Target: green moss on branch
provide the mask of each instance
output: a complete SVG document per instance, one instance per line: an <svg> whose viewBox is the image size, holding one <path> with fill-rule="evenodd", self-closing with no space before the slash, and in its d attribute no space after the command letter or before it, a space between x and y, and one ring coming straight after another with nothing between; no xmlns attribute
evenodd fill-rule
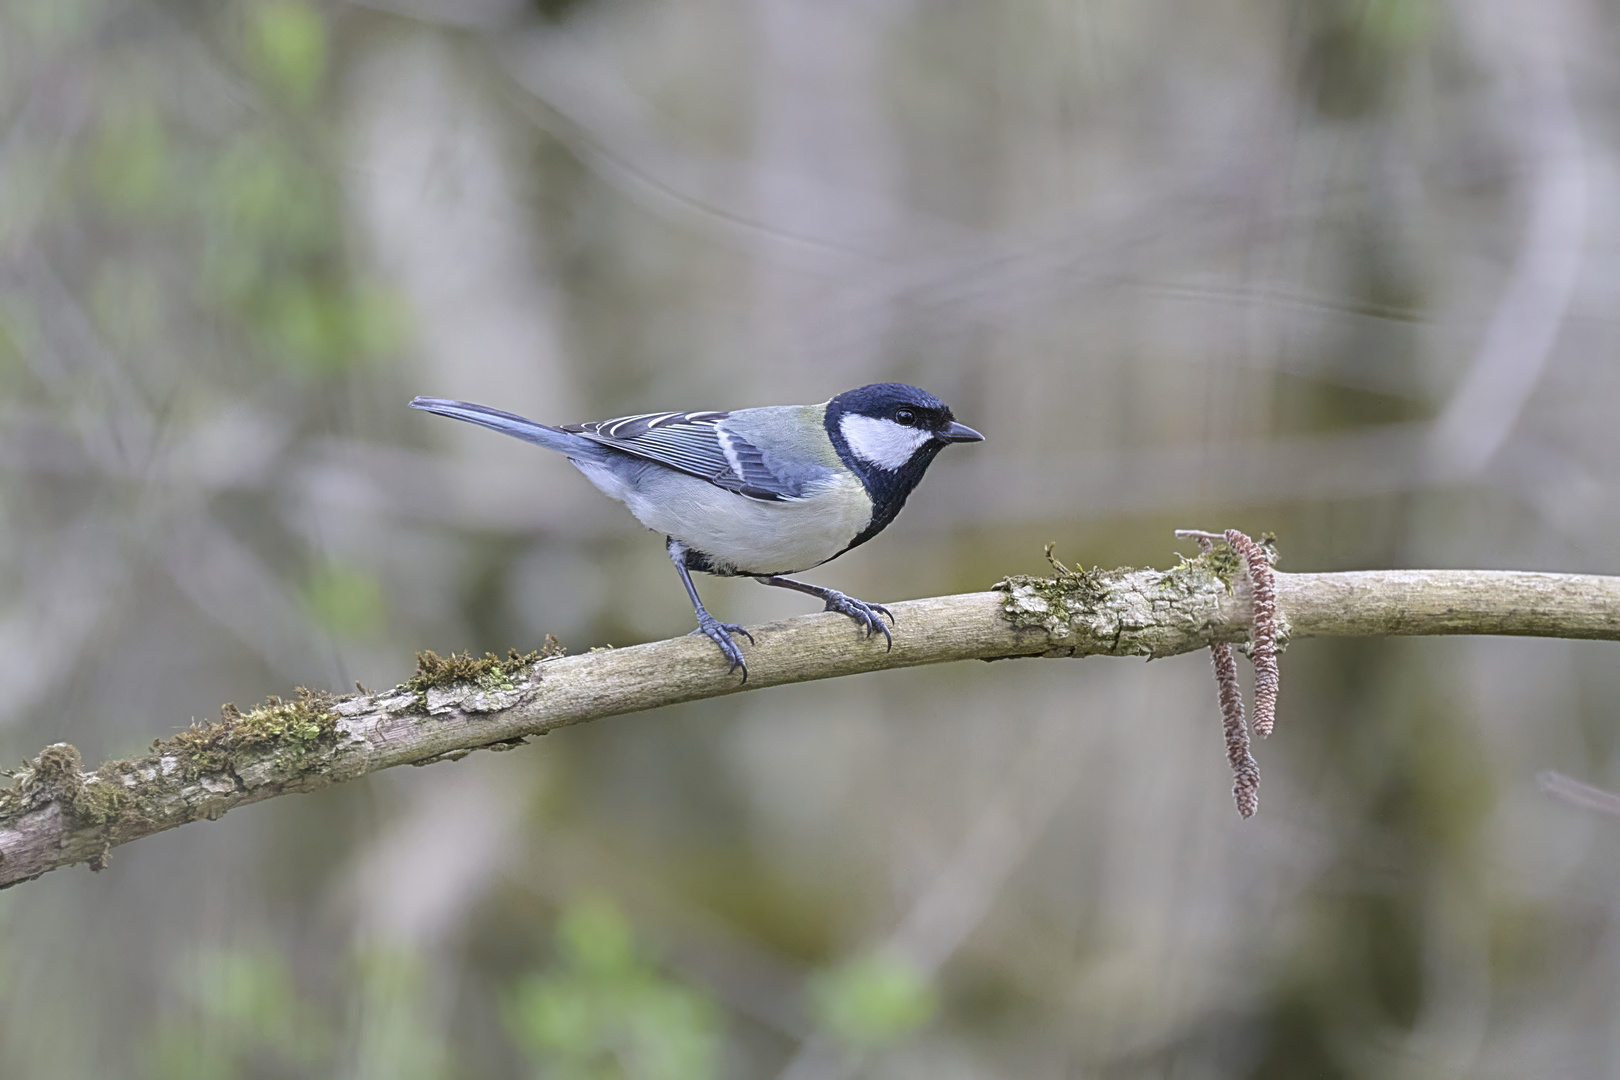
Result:
<svg viewBox="0 0 1620 1080"><path fill-rule="evenodd" d="M299 688L292 702L272 696L264 704L243 714L233 703L223 706L221 720L212 724L195 725L175 735L153 743L153 755L161 762L171 758L178 762L180 776L190 781L211 773L234 773L247 757L299 760L316 750L335 743L337 715L332 709L337 699L330 694Z"/></svg>
<svg viewBox="0 0 1620 1080"><path fill-rule="evenodd" d="M447 657L440 657L432 651L418 652L416 673L401 686L420 695L432 688L442 688L465 683L487 692L514 689L514 681L540 660L562 655L564 651L558 640L548 634L542 649L524 653L512 648L505 659L488 652L482 657L474 657L469 653L458 654L453 652Z"/></svg>

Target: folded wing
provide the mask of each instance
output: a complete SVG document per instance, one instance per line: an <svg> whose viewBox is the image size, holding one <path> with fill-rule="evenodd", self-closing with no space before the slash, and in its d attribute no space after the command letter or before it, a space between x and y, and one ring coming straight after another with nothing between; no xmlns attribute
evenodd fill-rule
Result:
<svg viewBox="0 0 1620 1080"><path fill-rule="evenodd" d="M647 459L704 479L720 487L759 501L782 501L803 498L804 480L797 477L782 477L769 468L760 449L724 424L730 413L723 411L649 413L565 426L561 429L592 440L604 446Z"/></svg>

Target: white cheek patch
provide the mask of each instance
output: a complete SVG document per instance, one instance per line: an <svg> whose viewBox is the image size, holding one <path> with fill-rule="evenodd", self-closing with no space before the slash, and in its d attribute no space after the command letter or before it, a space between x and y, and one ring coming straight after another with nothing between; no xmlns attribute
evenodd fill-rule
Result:
<svg viewBox="0 0 1620 1080"><path fill-rule="evenodd" d="M888 471L896 471L905 465L917 451L933 437L927 431L901 425L893 421L854 414L847 414L840 419L840 429L852 452L861 459Z"/></svg>

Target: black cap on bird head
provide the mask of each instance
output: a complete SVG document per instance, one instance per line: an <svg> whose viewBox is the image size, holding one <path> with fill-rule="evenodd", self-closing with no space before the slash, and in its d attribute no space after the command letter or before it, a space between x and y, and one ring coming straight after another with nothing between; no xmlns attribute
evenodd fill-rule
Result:
<svg viewBox="0 0 1620 1080"><path fill-rule="evenodd" d="M903 383L878 383L849 390L831 399L826 406L825 424L829 436L842 461L860 478L875 506L872 522L851 546L864 542L893 520L940 450L951 443L981 441L982 434L956 421L950 408L925 390Z"/></svg>

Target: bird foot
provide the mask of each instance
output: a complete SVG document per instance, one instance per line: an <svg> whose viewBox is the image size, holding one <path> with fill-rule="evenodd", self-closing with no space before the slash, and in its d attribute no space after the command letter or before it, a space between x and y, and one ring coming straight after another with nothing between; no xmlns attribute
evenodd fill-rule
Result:
<svg viewBox="0 0 1620 1080"><path fill-rule="evenodd" d="M868 638L881 630L887 641L888 649L892 651L892 635L880 616L887 616L892 624L894 618L891 612L884 606L859 600L834 590L829 590L825 600L825 610L843 614L851 618L866 631Z"/></svg>
<svg viewBox="0 0 1620 1080"><path fill-rule="evenodd" d="M728 673L742 669L742 682L747 682L747 667L739 647L731 635L737 633L745 637L753 644L754 640L751 634L741 625L720 622L705 610L697 611L698 629L692 633L702 633L716 643L729 664Z"/></svg>

